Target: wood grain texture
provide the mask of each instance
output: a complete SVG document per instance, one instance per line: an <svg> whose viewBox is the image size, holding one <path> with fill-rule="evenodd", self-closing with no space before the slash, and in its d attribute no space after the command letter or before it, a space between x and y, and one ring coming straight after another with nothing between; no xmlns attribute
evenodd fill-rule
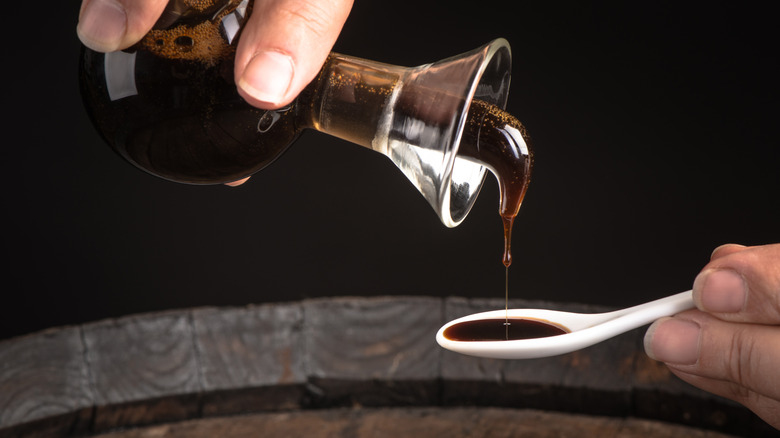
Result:
<svg viewBox="0 0 780 438"><path fill-rule="evenodd" d="M437 376L440 351L435 341L435 334L442 324L440 300L416 297L387 297L370 300L340 299L313 300L304 302L306 325L307 372L310 376L355 380L378 379L388 380L429 379Z"/></svg>
<svg viewBox="0 0 780 438"><path fill-rule="evenodd" d="M440 300L422 297L381 297L381 298L357 300L349 298L339 299L311 300L304 302L306 363L307 373L310 377L309 389L311 393L309 403L314 406L345 406L420 405L437 403L439 391L438 380L441 351L435 341L435 333L442 324Z"/></svg>
<svg viewBox="0 0 780 438"><path fill-rule="evenodd" d="M580 424L591 424L588 416L638 417L747 436L780 436L777 432L742 406L688 386L642 353L642 328L574 353L545 359L505 361L474 358L443 351L435 342L435 334L444 322L464 314L503 307L502 300L444 299L424 297L346 297L232 308L200 308L130 316L71 327L56 328L0 342L0 437L80 436L120 429L165 424L163 431L189 427L188 420L239 414L280 412L274 421L323 409L365 407L390 408L406 407L433 422L450 420L433 418L461 407L501 407L517 412L529 409L580 414ZM514 301L512 307L549 307L583 311L606 310L584 306ZM368 423L320 424L323 430L379 426L384 421L378 417ZM422 406L448 408L431 414L418 410ZM347 416L364 415L353 409ZM403 420L390 414L391 422Z"/></svg>
<svg viewBox="0 0 780 438"><path fill-rule="evenodd" d="M204 391L244 388L248 386L267 386L303 383L306 377L303 367L304 358L302 336L303 313L300 304L292 305L264 306L230 309L204 309L193 312L195 343L198 352Z"/></svg>
<svg viewBox="0 0 780 438"><path fill-rule="evenodd" d="M303 331L303 311L300 303L269 306L252 306L244 308L219 309L215 308L194 310L193 315L193 325L201 378L204 394L202 410L204 415L216 415L251 411L289 409L299 407L307 377L304 368Z"/></svg>
<svg viewBox="0 0 780 438"><path fill-rule="evenodd" d="M142 424L158 421L168 421L189 418L197 414L198 406L193 396L201 391L189 313L184 311L134 316L88 324L83 327L87 361L90 367L92 383L95 393L96 412L94 421L96 429L100 430L124 424Z"/></svg>
<svg viewBox="0 0 780 438"><path fill-rule="evenodd" d="M80 327L67 327L42 332L0 342L0 435L4 426L17 425L39 421L44 423L40 426L51 434L63 433L71 428L94 402L85 361Z"/></svg>
<svg viewBox="0 0 780 438"><path fill-rule="evenodd" d="M87 352L86 357L91 368L97 404L104 405L156 398L178 393L197 392L200 388L195 361L195 354L187 311L167 314L141 315L89 324L84 327L84 338Z"/></svg>
<svg viewBox="0 0 780 438"><path fill-rule="evenodd" d="M209 438L217 436L224 438L256 437L261 430L264 437L373 438L421 437L434 438L473 438L492 437L511 438L610 437L633 438L728 438L732 435L640 419L590 416L539 411L490 408L407 408L403 409L348 409L303 411L284 413L260 414L237 417L204 419L105 434L94 438Z"/></svg>

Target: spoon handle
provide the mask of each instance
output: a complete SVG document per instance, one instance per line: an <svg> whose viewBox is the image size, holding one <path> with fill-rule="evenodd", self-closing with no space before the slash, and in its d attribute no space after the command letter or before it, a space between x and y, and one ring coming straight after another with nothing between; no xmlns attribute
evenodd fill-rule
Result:
<svg viewBox="0 0 780 438"><path fill-rule="evenodd" d="M649 319L653 320L663 316L669 316L694 307L692 296L692 290L683 292L645 303L625 309L623 313L638 313L647 314Z"/></svg>
<svg viewBox="0 0 780 438"><path fill-rule="evenodd" d="M618 311L614 313L615 318L602 324L602 326L609 326L610 331L619 328L624 332L650 323L661 317L670 316L689 309L693 308L695 305L692 298L692 292L690 290Z"/></svg>

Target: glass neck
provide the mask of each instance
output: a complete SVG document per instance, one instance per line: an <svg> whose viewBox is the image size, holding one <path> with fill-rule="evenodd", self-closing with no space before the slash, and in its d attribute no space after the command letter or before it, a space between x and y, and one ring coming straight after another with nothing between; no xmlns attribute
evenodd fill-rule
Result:
<svg viewBox="0 0 780 438"><path fill-rule="evenodd" d="M383 146L375 140L387 129L382 129L387 122L393 100L403 75L402 68L331 52L317 78L307 87L297 100L299 119L304 128L310 128L364 147L383 152Z"/></svg>

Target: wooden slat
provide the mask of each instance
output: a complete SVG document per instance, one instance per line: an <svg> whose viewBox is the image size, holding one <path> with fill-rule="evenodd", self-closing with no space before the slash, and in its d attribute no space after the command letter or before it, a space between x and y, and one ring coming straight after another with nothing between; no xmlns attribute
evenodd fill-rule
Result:
<svg viewBox="0 0 780 438"><path fill-rule="evenodd" d="M84 337L86 348L86 356L91 372L95 394L96 411L94 421L94 426L98 431L127 424L144 424L152 422L180 420L195 417L198 413L197 395L201 390L188 311L177 311L168 313L134 316L84 325Z"/></svg>
<svg viewBox="0 0 780 438"><path fill-rule="evenodd" d="M441 300L423 297L385 297L372 299L355 299L351 298L314 300L304 302L307 372L311 379L312 400L319 405L344 405L429 404L437 402L440 350L435 341L435 333L441 325Z"/></svg>
<svg viewBox="0 0 780 438"><path fill-rule="evenodd" d="M0 437L3 429L38 421L36 428L43 428L46 432L54 434L63 433L85 422L86 411L93 405L93 395L88 377L88 371L84 358L84 352L80 327L64 327L0 342Z"/></svg>
<svg viewBox="0 0 780 438"><path fill-rule="evenodd" d="M201 309L193 311L193 323L203 390L206 395L202 401L203 415L215 415L263 410L295 409L300 407L306 381L302 333L303 313L301 304L282 304L270 306L251 306L247 308L213 309Z"/></svg>

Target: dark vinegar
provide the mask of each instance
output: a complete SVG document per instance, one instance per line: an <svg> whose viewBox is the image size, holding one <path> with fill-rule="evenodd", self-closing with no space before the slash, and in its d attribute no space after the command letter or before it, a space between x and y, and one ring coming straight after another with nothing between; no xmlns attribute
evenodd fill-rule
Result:
<svg viewBox="0 0 780 438"><path fill-rule="evenodd" d="M512 263L511 240L513 224L530 182L533 159L530 139L525 128L516 118L497 107L475 99L471 104L464 134L459 150L460 155L481 163L493 173L499 185L500 197L499 212L503 222L504 238L503 264L507 267Z"/></svg>
<svg viewBox="0 0 780 438"><path fill-rule="evenodd" d="M493 173L498 183L500 195L499 211L503 224L504 248L502 261L505 267L505 305L508 312L509 290L509 267L512 262L511 242L513 225L530 182L533 162L533 156L530 139L524 126L514 117L495 106L479 100L474 100L471 104L463 138L459 150L460 155L481 163ZM506 340L509 336L510 320L505 317Z"/></svg>
<svg viewBox="0 0 780 438"><path fill-rule="evenodd" d="M159 22L141 41L127 50L103 54L84 47L80 64L80 83L85 106L94 124L110 146L129 162L150 173L172 181L193 184L216 184L239 180L263 168L278 158L297 137L299 132L289 108L273 111L265 111L252 107L237 93L233 75L237 34L230 44L223 33L223 21L243 20L240 0L201 0L187 3L190 7L186 12L171 10L182 3L171 1ZM178 17L170 24L168 17Z"/></svg>
<svg viewBox="0 0 780 438"><path fill-rule="evenodd" d="M445 338L455 341L475 342L484 341L494 341L517 340L551 337L568 333L568 330L560 326L542 320L530 319L509 318L507 319L484 319L461 322L448 327L443 334Z"/></svg>

